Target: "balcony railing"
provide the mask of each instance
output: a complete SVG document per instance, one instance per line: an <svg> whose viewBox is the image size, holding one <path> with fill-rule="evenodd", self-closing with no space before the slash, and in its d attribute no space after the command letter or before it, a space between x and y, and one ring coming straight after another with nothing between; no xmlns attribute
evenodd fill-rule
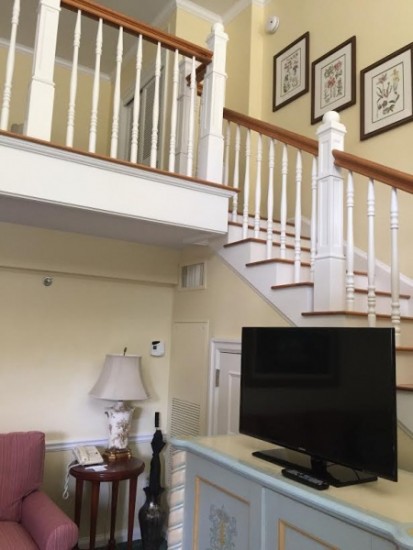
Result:
<svg viewBox="0 0 413 550"><path fill-rule="evenodd" d="M171 172L217 181L221 179L221 169L213 169L208 157L222 156L223 143L216 128L221 126L224 97L226 36L221 26L216 24L208 39L209 50L86 0L45 0L38 2L37 23L34 18L32 1L4 0L8 7L2 5L2 25L1 32L6 54L0 77L3 93L1 106L0 129L15 132L80 151L128 161ZM204 73L204 93L198 98L195 74Z"/></svg>

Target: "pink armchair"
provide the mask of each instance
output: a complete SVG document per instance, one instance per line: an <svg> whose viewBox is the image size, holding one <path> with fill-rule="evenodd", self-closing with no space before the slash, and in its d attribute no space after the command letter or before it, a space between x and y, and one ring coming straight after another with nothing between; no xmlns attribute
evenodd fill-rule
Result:
<svg viewBox="0 0 413 550"><path fill-rule="evenodd" d="M44 493L40 489L43 479L43 475L45 452L45 435L41 432L32 431L0 434L0 550L70 550L77 544L78 534L78 529L74 522Z"/></svg>

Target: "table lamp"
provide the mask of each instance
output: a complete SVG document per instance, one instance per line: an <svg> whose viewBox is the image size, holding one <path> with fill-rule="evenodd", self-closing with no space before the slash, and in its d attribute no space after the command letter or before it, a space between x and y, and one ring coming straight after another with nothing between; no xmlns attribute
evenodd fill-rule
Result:
<svg viewBox="0 0 413 550"><path fill-rule="evenodd" d="M114 401L114 405L105 411L109 422L109 435L108 446L102 454L106 460L110 462L131 457L131 452L128 446L129 431L133 412L135 408L129 401L146 400L148 396L143 384L141 376L141 357L132 355L126 355L126 347L123 355L110 354L106 356L102 370L97 381L89 393L92 397Z"/></svg>

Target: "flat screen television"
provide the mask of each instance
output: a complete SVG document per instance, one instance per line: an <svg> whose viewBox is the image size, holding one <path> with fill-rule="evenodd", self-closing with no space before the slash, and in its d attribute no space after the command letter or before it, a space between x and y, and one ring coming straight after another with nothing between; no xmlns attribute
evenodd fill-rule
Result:
<svg viewBox="0 0 413 550"><path fill-rule="evenodd" d="M342 486L376 480L378 476L397 482L397 430L394 328L295 327L243 327L242 332L240 415L240 432L273 444L278 447L252 453L261 458L308 473L335 486Z"/></svg>

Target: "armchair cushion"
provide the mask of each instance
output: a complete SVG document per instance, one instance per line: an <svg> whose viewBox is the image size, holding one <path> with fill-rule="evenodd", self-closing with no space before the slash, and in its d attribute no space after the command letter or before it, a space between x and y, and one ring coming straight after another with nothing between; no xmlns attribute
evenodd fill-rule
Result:
<svg viewBox="0 0 413 550"><path fill-rule="evenodd" d="M29 432L13 432L6 434L0 434L0 521L20 521L23 498L39 488L42 482L45 453L45 438L44 433L35 431Z"/></svg>
<svg viewBox="0 0 413 550"><path fill-rule="evenodd" d="M0 525L0 548L19 550L39 550L34 541L25 529L18 522L2 521Z"/></svg>

